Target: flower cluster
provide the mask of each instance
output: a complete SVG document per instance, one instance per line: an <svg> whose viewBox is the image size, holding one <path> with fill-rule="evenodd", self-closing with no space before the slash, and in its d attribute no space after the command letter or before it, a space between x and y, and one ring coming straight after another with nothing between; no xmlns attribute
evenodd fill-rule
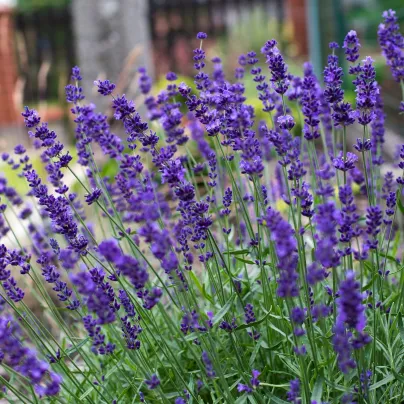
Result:
<svg viewBox="0 0 404 404"><path fill-rule="evenodd" d="M207 33L198 32L194 53L194 84L181 82L175 72L168 72L158 90L145 67L138 68L136 84L141 95L135 103L108 79L93 82L100 95L111 102L111 117L98 112L96 105L86 103L79 67L73 68L66 94L75 127L75 149L63 145L55 131L27 106L21 113L38 158L24 142L1 156L5 177L0 178L0 352L2 393L9 402L38 402L38 397L48 401L105 403L134 402L194 403L201 402L289 402L293 403L358 402L380 402L388 396L400 403L404 398L400 362L404 348L401 315L403 308L402 234L404 146L398 147L397 162L384 162L382 154L387 119L373 59L359 56L359 34L350 30L342 44L356 91L356 110L344 99L343 74L333 42L323 77L317 77L311 64L304 63L301 74L289 74L286 58L275 40L266 41L259 54L252 50L240 56L235 72L228 78L221 58L206 59ZM380 45L396 80L402 82L403 43L395 13L388 10L379 29ZM364 135L349 149L348 139L355 121L362 125ZM259 100L251 103L251 91ZM14 183L16 177L26 185Z"/></svg>

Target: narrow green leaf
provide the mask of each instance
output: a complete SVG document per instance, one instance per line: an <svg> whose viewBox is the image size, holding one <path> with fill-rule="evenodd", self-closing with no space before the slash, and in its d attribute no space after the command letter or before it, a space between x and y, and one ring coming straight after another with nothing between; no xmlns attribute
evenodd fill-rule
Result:
<svg viewBox="0 0 404 404"><path fill-rule="evenodd" d="M401 313L398 313L397 318L399 331L400 333L400 335L403 341L404 341L404 328L403 324L402 317Z"/></svg>
<svg viewBox="0 0 404 404"><path fill-rule="evenodd" d="M311 400L316 402L319 403L321 402L322 393L323 389L324 379L322 375L319 375L317 378L313 388L312 393Z"/></svg>
<svg viewBox="0 0 404 404"><path fill-rule="evenodd" d="M369 387L369 391L372 391L388 383L389 383L395 379L394 375L393 374L389 374L388 376L372 385Z"/></svg>
<svg viewBox="0 0 404 404"><path fill-rule="evenodd" d="M400 235L401 234L398 230L395 235L394 241L392 249L392 255L395 256L397 255L398 245L399 247Z"/></svg>
<svg viewBox="0 0 404 404"><path fill-rule="evenodd" d="M383 252L379 252L379 254L383 257L384 257L390 261L394 262L396 265L397 263L396 257L395 259L393 256L386 254Z"/></svg>
<svg viewBox="0 0 404 404"><path fill-rule="evenodd" d="M214 302L212 297L207 293L205 288L204 285L202 286L199 280L193 271L190 271L188 272L192 280L201 294L213 304Z"/></svg>
<svg viewBox="0 0 404 404"><path fill-rule="evenodd" d="M66 352L66 356L69 356L74 353L78 352L80 348L84 346L91 338L88 336L80 342L71 348L67 349Z"/></svg>
<svg viewBox="0 0 404 404"><path fill-rule="evenodd" d="M270 403L281 404L289 404L288 402L281 399L271 394L269 394L270 398Z"/></svg>
<svg viewBox="0 0 404 404"><path fill-rule="evenodd" d="M254 348L254 349L249 360L249 364L250 368L252 368L259 350L261 347L262 340L259 340L259 341Z"/></svg>
<svg viewBox="0 0 404 404"><path fill-rule="evenodd" d="M223 254L238 255L244 255L249 254L249 250L247 249L243 249L239 250L227 251L223 252Z"/></svg>
<svg viewBox="0 0 404 404"><path fill-rule="evenodd" d="M367 284L362 287L362 291L366 291L366 290L370 289L377 277L377 274L375 274L372 278Z"/></svg>
<svg viewBox="0 0 404 404"><path fill-rule="evenodd" d="M255 264L255 262L251 260L246 259L235 256L235 259L244 263L251 264Z"/></svg>
<svg viewBox="0 0 404 404"><path fill-rule="evenodd" d="M402 376L398 373L397 372L396 370L392 369L392 373L393 373L396 379L402 383L404 383L404 377Z"/></svg>
<svg viewBox="0 0 404 404"><path fill-rule="evenodd" d="M401 197L398 197L397 203L398 201L398 207L401 213L404 214L404 206L401 200Z"/></svg>
<svg viewBox="0 0 404 404"><path fill-rule="evenodd" d="M236 294L234 293L227 302L217 313L214 317L213 322L213 324L217 324L227 313L230 309L236 296Z"/></svg>

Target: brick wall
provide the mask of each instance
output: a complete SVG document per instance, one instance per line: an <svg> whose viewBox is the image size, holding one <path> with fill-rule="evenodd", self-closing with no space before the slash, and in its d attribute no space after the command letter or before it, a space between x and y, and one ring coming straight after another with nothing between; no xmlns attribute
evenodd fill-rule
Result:
<svg viewBox="0 0 404 404"><path fill-rule="evenodd" d="M15 107L14 94L15 85L17 78L17 68L15 58L13 22L11 8L0 7L0 125L9 125L18 122L18 114Z"/></svg>

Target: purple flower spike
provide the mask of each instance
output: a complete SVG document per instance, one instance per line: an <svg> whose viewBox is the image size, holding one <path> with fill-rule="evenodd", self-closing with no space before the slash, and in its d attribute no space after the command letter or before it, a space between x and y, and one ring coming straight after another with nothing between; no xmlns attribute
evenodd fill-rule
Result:
<svg viewBox="0 0 404 404"><path fill-rule="evenodd" d="M275 91L279 94L285 94L288 89L289 85L289 80L287 72L288 67L284 60L284 59L276 45L278 43L274 40L270 40L263 46L262 52L266 55L267 59L266 62L270 71L272 75L271 80L275 87Z"/></svg>
<svg viewBox="0 0 404 404"><path fill-rule="evenodd" d="M392 73L394 79L398 82L404 79L404 37L401 33L396 14L394 10L388 10L383 13L384 22L379 25L378 34L379 43L382 49L382 52Z"/></svg>
<svg viewBox="0 0 404 404"><path fill-rule="evenodd" d="M38 115L37 111L33 109L29 109L26 105L25 109L26 110L20 114L24 117L24 121L27 128L31 128L37 126L40 122L40 118Z"/></svg>
<svg viewBox="0 0 404 404"><path fill-rule="evenodd" d="M18 155L21 155L26 153L26 150L24 146L20 144L21 145L17 145L14 149L14 153Z"/></svg>
<svg viewBox="0 0 404 404"><path fill-rule="evenodd" d="M202 360L205 365L207 377L209 378L213 378L217 375L216 374L213 368L213 365L206 351L203 351L202 354Z"/></svg>
<svg viewBox="0 0 404 404"><path fill-rule="evenodd" d="M196 37L198 38L196 39L203 40L207 38L207 34L203 32L199 32Z"/></svg>
<svg viewBox="0 0 404 404"><path fill-rule="evenodd" d="M80 68L77 66L76 66L72 68L71 80L72 79L74 81L80 81L82 80L82 76L80 74Z"/></svg>
<svg viewBox="0 0 404 404"><path fill-rule="evenodd" d="M155 389L160 385L160 381L157 376L156 374L153 374L150 379L146 379L145 382L149 389L151 390Z"/></svg>
<svg viewBox="0 0 404 404"><path fill-rule="evenodd" d="M250 382L253 387L253 388L257 388L259 386L260 382L258 379L259 375L260 377L261 372L257 370L253 369L252 372L252 379L251 377Z"/></svg>
<svg viewBox="0 0 404 404"><path fill-rule="evenodd" d="M373 63L373 58L367 57L362 62L361 68L357 78L354 82L356 85L356 94L357 92L356 100L357 108L359 112L358 122L362 125L367 125L374 119L375 115L374 110L378 100L379 88L375 79L376 77L376 72Z"/></svg>
<svg viewBox="0 0 404 404"><path fill-rule="evenodd" d="M294 404L300 404L299 396L300 394L300 381L299 379L295 379L290 381L290 389L287 394L287 399L288 401L293 403Z"/></svg>
<svg viewBox="0 0 404 404"><path fill-rule="evenodd" d="M254 309L253 306L254 305L248 304L245 307L245 318L246 324L248 324L256 321L255 315L253 309Z"/></svg>
<svg viewBox="0 0 404 404"><path fill-rule="evenodd" d="M352 62L356 62L359 57L359 49L361 45L360 44L357 35L356 31L352 30L350 31L349 31L344 40L343 47L345 49L345 53L347 61Z"/></svg>
<svg viewBox="0 0 404 404"><path fill-rule="evenodd" d="M337 300L338 311L337 326L341 326L346 325L350 328L355 329L359 332L362 332L366 324L366 318L364 313L365 309L364 305L362 303L363 297L360 291L360 284L356 280L354 271L348 271L345 280L341 282L339 290L339 297Z"/></svg>
<svg viewBox="0 0 404 404"><path fill-rule="evenodd" d="M240 383L237 386L238 393L239 392L241 393L244 392L248 394L253 392L252 388L247 385Z"/></svg>

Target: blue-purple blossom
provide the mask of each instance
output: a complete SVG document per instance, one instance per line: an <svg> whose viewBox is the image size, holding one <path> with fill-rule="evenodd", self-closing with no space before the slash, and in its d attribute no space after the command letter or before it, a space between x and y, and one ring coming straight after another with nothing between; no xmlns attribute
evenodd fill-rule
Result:
<svg viewBox="0 0 404 404"><path fill-rule="evenodd" d="M202 355L202 360L205 366L206 373L208 378L213 378L217 375L216 374L214 370L213 365L211 361L207 352L203 350Z"/></svg>
<svg viewBox="0 0 404 404"><path fill-rule="evenodd" d="M145 382L149 389L152 390L156 388L160 385L160 381L157 376L158 375L155 374L151 375L150 379L146 379Z"/></svg>
<svg viewBox="0 0 404 404"><path fill-rule="evenodd" d="M113 83L112 83L108 80L103 81L101 80L97 80L99 81L94 81L94 86L95 84L98 88L98 90L97 90L101 95L106 96L111 94L115 88L117 86Z"/></svg>
<svg viewBox="0 0 404 404"><path fill-rule="evenodd" d="M3 315L0 319L0 350L2 358L2 362L9 366L15 371L27 378L32 385L39 396L56 396L59 392L62 379L58 374L54 373L46 362L39 359L36 353L22 343L22 332L17 322L10 315Z"/></svg>
<svg viewBox="0 0 404 404"><path fill-rule="evenodd" d="M299 295L299 290L297 282L298 278L297 270L297 263L298 259L296 251L297 249L297 244L293 230L289 223L282 218L280 214L271 208L268 208L266 215L263 219L265 224L270 228L272 240L273 240L278 258L278 266L280 274L278 280L278 288L277 292L280 297L295 297Z"/></svg>
<svg viewBox="0 0 404 404"><path fill-rule="evenodd" d="M290 388L287 394L287 399L288 401L293 403L294 404L300 404L300 398L299 400L300 392L300 381L299 379L295 379L290 381Z"/></svg>
<svg viewBox="0 0 404 404"><path fill-rule="evenodd" d="M357 97L356 95L356 105L359 112L358 122L364 126L372 122L375 116L374 110L377 102L377 96L379 92L379 88L375 79L376 78L376 74L372 58L366 57L362 62L360 72L355 80Z"/></svg>
<svg viewBox="0 0 404 404"><path fill-rule="evenodd" d="M359 49L361 45L360 44L357 35L356 31L352 30L350 31L349 31L344 40L343 46L347 61L352 62L356 62L359 57Z"/></svg>
<svg viewBox="0 0 404 404"><path fill-rule="evenodd" d="M366 324L365 309L364 305L362 303L363 297L359 290L360 286L359 282L355 278L355 273L352 271L348 271L346 275L345 280L341 282L339 290L339 296L337 300L337 326L345 325L350 328L362 332Z"/></svg>
<svg viewBox="0 0 404 404"><path fill-rule="evenodd" d="M101 195L102 193L103 192L99 189L95 189L94 191L89 194L85 196L85 199L88 205L90 205L97 201Z"/></svg>
<svg viewBox="0 0 404 404"><path fill-rule="evenodd" d="M398 82L404 79L404 37L400 31L400 27L398 23L398 18L395 11L391 10L383 11L383 23L380 24L378 30L378 35L379 43L382 49L382 51L387 63L390 67L394 79Z"/></svg>
<svg viewBox="0 0 404 404"><path fill-rule="evenodd" d="M266 58L266 62L271 73L271 81L275 87L275 91L280 94L285 94L288 89L289 85L289 79L287 73L287 69L288 67L284 60L284 59L276 45L278 43L273 39L266 43L261 51L265 54Z"/></svg>
<svg viewBox="0 0 404 404"><path fill-rule="evenodd" d="M336 235L336 230L340 215L333 201L330 201L320 205L317 208L317 212L314 217L314 221L317 227L318 234L317 235L317 247L315 251L315 255L320 264L326 268L330 268L338 266L340 262L340 255L336 249L338 241Z"/></svg>
<svg viewBox="0 0 404 404"><path fill-rule="evenodd" d="M207 38L207 34L203 32L199 32L196 37L198 37L196 38L202 40Z"/></svg>

